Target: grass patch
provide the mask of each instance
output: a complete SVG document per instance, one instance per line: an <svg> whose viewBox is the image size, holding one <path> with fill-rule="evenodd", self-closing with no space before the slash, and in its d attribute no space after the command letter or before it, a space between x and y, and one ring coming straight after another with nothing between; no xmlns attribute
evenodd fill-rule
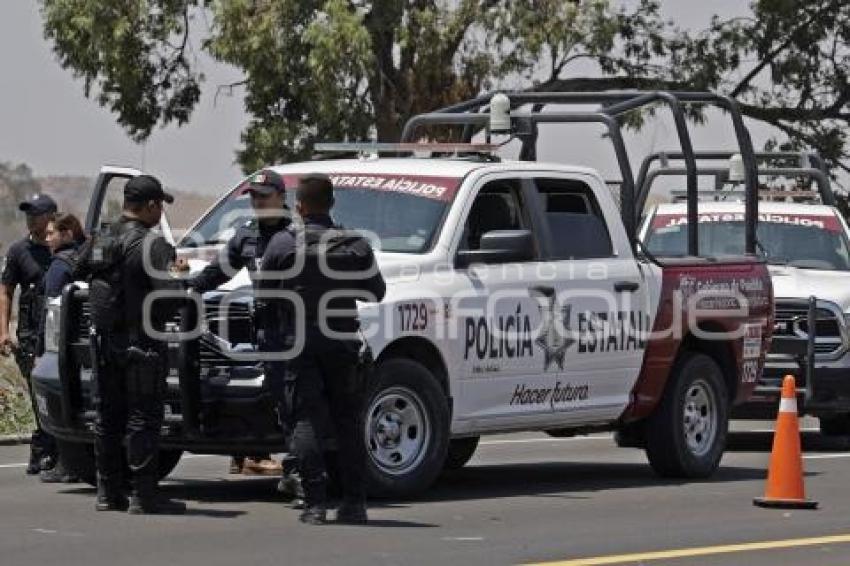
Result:
<svg viewBox="0 0 850 566"><path fill-rule="evenodd" d="M0 435L17 434L28 434L34 429L34 418L26 384L18 369L13 357L0 356Z"/></svg>

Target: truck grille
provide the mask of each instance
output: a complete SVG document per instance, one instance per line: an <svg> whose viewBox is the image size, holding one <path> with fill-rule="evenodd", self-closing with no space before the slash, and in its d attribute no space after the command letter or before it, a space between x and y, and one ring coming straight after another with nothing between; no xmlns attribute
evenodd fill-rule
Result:
<svg viewBox="0 0 850 566"><path fill-rule="evenodd" d="M775 318L773 336L797 336L801 338L807 338L809 329L807 323L808 307L804 301L777 301L775 308ZM816 326L815 353L824 356L834 355L844 347L841 329L842 322L832 310L819 306L816 310Z"/></svg>
<svg viewBox="0 0 850 566"><path fill-rule="evenodd" d="M253 316L250 304L245 302L230 302L227 306L226 312L222 312L219 301L210 301L205 303L205 311L204 315L209 333L220 337L226 333L231 347L237 347L240 352L250 352L253 348ZM236 360L231 357L222 349L214 338L206 334L201 336L199 343L200 362L202 367L231 367L253 365L242 359ZM89 303L85 300L80 300L76 303L79 305L77 325L79 343L88 343L90 319Z"/></svg>

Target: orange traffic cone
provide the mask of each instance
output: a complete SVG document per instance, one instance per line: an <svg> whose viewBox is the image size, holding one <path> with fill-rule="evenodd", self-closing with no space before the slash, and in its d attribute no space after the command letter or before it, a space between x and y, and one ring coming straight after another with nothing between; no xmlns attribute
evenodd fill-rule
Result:
<svg viewBox="0 0 850 566"><path fill-rule="evenodd" d="M787 375L783 380L781 400L775 428L773 445L769 467L766 490L764 497L754 499L754 504L761 507L815 509L818 503L805 499L800 434L797 410L795 381L793 375Z"/></svg>

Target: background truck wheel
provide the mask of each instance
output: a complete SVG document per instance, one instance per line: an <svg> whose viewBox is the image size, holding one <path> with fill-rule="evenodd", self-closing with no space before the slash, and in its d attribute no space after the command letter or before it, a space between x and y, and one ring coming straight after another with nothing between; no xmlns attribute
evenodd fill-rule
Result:
<svg viewBox="0 0 850 566"><path fill-rule="evenodd" d="M449 444L449 413L446 395L437 380L425 366L412 360L397 358L381 362L376 368L375 376L367 397L363 425L367 455L366 471L368 492L374 497L405 497L415 495L430 486L444 468Z"/></svg>
<svg viewBox="0 0 850 566"><path fill-rule="evenodd" d="M662 477L685 478L704 478L710 476L718 466L725 447L728 426L729 402L721 370L716 362L709 356L699 353L685 353L675 365L661 402L647 422L646 435L646 451L651 465L655 472Z"/></svg>
<svg viewBox="0 0 850 566"><path fill-rule="evenodd" d="M836 415L828 417L820 417L819 420L821 433L825 436L850 436L850 414L844 414L842 415Z"/></svg>
<svg viewBox="0 0 850 566"><path fill-rule="evenodd" d="M57 446L60 456L67 468L84 482L96 486L96 469L93 446L92 444L66 441L56 439ZM162 479L169 475L177 465L182 455L182 450L161 450L159 456L159 478Z"/></svg>
<svg viewBox="0 0 850 566"><path fill-rule="evenodd" d="M471 437L452 439L449 444L448 453L444 465L444 470L448 471L461 469L467 464L474 454L480 441L480 437Z"/></svg>

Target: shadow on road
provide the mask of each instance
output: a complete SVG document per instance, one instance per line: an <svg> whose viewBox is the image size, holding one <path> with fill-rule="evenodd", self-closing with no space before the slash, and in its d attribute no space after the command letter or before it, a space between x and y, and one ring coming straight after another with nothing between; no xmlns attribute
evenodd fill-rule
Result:
<svg viewBox="0 0 850 566"><path fill-rule="evenodd" d="M735 451L770 452L772 448L773 432L736 432L730 434L727 441L727 450ZM803 432L801 436L803 452L842 452L850 450L850 437L826 437L817 432Z"/></svg>
<svg viewBox="0 0 850 566"><path fill-rule="evenodd" d="M581 463L560 462L556 463L531 463L472 466L444 475L436 485L422 496L422 500L439 501L527 496L542 496L572 499L584 499L590 497L584 493L640 487L678 485L701 482L698 480L675 480L660 478L654 474L648 464L636 463ZM757 468L722 466L707 483L720 483L763 479L765 470Z"/></svg>

